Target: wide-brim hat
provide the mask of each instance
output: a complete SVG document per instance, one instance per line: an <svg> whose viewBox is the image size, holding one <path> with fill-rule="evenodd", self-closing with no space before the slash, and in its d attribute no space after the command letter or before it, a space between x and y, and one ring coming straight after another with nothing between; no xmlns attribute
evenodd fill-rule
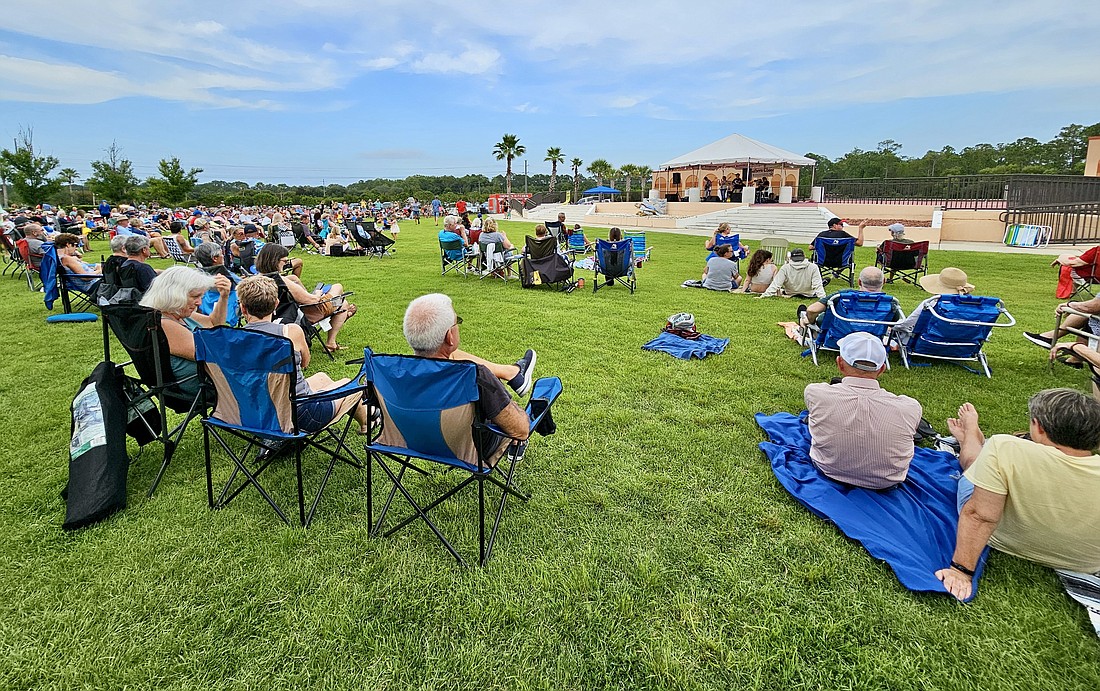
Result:
<svg viewBox="0 0 1100 691"><path fill-rule="evenodd" d="M949 267L936 274L928 274L919 280L921 287L928 292L934 294L948 294L969 293L974 290L975 286L969 283L967 274L960 269Z"/></svg>

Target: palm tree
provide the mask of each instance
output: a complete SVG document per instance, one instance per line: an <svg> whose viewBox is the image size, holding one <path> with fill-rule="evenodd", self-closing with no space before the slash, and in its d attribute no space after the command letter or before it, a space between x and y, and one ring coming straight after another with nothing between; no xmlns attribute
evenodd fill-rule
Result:
<svg viewBox="0 0 1100 691"><path fill-rule="evenodd" d="M74 197L73 186L74 180L80 178L80 174L75 169L69 168L64 168L59 173L59 178L67 183L70 191L70 203L75 204Z"/></svg>
<svg viewBox="0 0 1100 691"><path fill-rule="evenodd" d="M522 156L526 151L525 146L521 145L517 136L512 134L504 134L501 142L497 143L493 149L493 154L497 160L506 160L506 192L510 199L511 194L512 172L512 162L515 157Z"/></svg>
<svg viewBox="0 0 1100 691"><path fill-rule="evenodd" d="M547 149L545 161L551 162L552 168L549 188L548 192L553 193L555 187L557 174L557 165L565 160L559 147L552 147Z"/></svg>
<svg viewBox="0 0 1100 691"><path fill-rule="evenodd" d="M625 178L626 183L625 188L626 201L630 201L630 196L632 185L632 178L637 175L637 165L628 163L621 166L619 171Z"/></svg>
<svg viewBox="0 0 1100 691"><path fill-rule="evenodd" d="M604 179L611 177L614 173L614 167L607 161L603 159L597 159L590 164L587 168L589 173L596 177L597 182L597 186L602 186Z"/></svg>
<svg viewBox="0 0 1100 691"><path fill-rule="evenodd" d="M573 198L576 202L579 192L579 169L584 163L582 159L574 157L570 162L573 170Z"/></svg>

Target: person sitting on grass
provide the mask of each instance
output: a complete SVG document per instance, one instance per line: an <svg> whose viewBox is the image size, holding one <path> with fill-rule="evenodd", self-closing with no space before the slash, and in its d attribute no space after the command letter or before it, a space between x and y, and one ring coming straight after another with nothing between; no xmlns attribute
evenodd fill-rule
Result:
<svg viewBox="0 0 1100 691"><path fill-rule="evenodd" d="M817 265L806 258L804 250L800 248L795 248L790 252L788 261L777 271L770 285L759 297L764 298L779 295L786 297L797 296L823 298L827 295L824 290L820 269Z"/></svg>
<svg viewBox="0 0 1100 691"><path fill-rule="evenodd" d="M770 285L778 269L774 264L772 251L758 248L753 254L750 259L743 287L743 292L760 294L764 293Z"/></svg>
<svg viewBox="0 0 1100 691"><path fill-rule="evenodd" d="M733 248L729 245L718 245L714 251L714 256L709 259L703 273L702 280L698 281L691 280L683 282L682 287L699 287L711 290L726 292L731 292L738 287L740 276L738 272L738 264L730 258L733 256Z"/></svg>
<svg viewBox="0 0 1100 691"><path fill-rule="evenodd" d="M322 285L313 292L308 291L300 279L295 275L281 275L288 259L288 250L283 246L273 243L267 243L256 256L256 265L257 273L270 276L275 280L277 285L281 283L292 300L299 305L303 313L310 323L316 324L328 317L330 326L324 348L330 353L345 349L345 346L339 344L337 338L346 321L357 313L357 307L341 295L345 292L341 283Z"/></svg>
<svg viewBox="0 0 1100 691"><path fill-rule="evenodd" d="M946 589L961 601L971 596L972 578L982 551L988 543L1000 551L1057 569L1091 574L1100 572L1100 456L1095 454L1100 442L1100 403L1076 390L1062 388L1039 391L1028 400L1030 439L998 434L986 439L980 428L977 409L968 402L959 407L958 417L947 419L948 428L960 444L959 461L964 471L958 486L959 519L956 546L950 564L935 572Z"/></svg>
<svg viewBox="0 0 1100 691"><path fill-rule="evenodd" d="M296 324L276 324L272 322L272 316L278 303L278 286L271 277L260 275L243 278L237 286L237 294L245 324L245 329L288 338L293 343L295 364L295 394L300 397L337 388L351 382L347 377L334 381L326 372L318 372L306 378L301 370L309 366L311 355L304 331ZM370 431L366 406L361 404L362 396L357 393L335 401L319 401L299 402L296 409L298 429L310 433L324 429L349 413L359 425L359 433L365 435Z"/></svg>

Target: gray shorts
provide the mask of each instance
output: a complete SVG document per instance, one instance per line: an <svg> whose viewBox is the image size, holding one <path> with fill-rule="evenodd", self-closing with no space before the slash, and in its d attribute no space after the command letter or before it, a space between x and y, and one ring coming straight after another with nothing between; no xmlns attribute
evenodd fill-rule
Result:
<svg viewBox="0 0 1100 691"><path fill-rule="evenodd" d="M1095 335L1100 336L1100 317L1094 315L1089 317L1087 325L1089 330Z"/></svg>

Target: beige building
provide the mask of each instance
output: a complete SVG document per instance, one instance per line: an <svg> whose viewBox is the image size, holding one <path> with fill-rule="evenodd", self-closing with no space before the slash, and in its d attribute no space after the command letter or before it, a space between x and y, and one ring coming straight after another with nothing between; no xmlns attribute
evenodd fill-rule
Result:
<svg viewBox="0 0 1100 691"><path fill-rule="evenodd" d="M1089 137L1084 174L1085 176L1100 177L1100 136Z"/></svg>

